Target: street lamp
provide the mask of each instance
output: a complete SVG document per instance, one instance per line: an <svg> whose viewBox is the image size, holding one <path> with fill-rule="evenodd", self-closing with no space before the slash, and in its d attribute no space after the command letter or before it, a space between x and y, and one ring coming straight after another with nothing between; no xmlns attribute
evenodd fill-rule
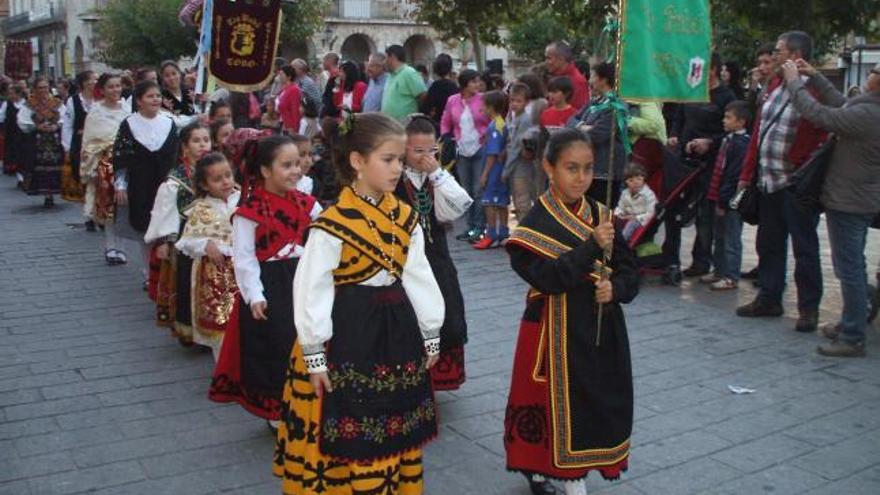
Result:
<svg viewBox="0 0 880 495"><path fill-rule="evenodd" d="M324 30L322 34L322 43L324 48L327 49L331 48L334 37L334 30L329 24L325 24Z"/></svg>
<svg viewBox="0 0 880 495"><path fill-rule="evenodd" d="M857 80L857 86L861 87L862 83L861 79L862 75L863 52L865 48L866 40L865 36L859 36L854 38L855 44L854 49L858 50Z"/></svg>

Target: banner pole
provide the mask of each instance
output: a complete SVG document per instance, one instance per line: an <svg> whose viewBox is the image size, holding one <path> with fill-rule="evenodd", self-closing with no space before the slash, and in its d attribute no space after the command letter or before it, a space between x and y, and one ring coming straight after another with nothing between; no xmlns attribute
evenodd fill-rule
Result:
<svg viewBox="0 0 880 495"><path fill-rule="evenodd" d="M607 171L605 198L605 206L608 210L607 221L614 223L612 203L613 191L615 154L618 131L618 114L617 105L611 105L611 115L610 146ZM614 39L612 55L614 57L615 71L614 83L610 92L615 96L618 87L619 75L620 47L620 29L619 24L617 30L613 33ZM601 338L604 309L604 304L599 302L597 312L597 332L595 344L598 348L601 344ZM604 267L599 276L600 281L606 280L607 266L611 261L613 246L604 249L603 258ZM623 14L623 0L619 0L618 5L618 16ZM599 223L603 221L600 208L599 215Z"/></svg>

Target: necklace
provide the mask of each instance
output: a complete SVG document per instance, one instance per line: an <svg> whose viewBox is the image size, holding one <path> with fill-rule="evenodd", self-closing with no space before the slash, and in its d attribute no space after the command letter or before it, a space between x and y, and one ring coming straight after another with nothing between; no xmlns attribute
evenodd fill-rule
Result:
<svg viewBox="0 0 880 495"><path fill-rule="evenodd" d="M427 180L423 185L423 189L417 189L414 183L411 182L408 177L404 177L404 183L407 194L413 206L419 214L419 222L424 232L429 243L433 244L433 239L430 218L433 208L433 198L432 189Z"/></svg>
<svg viewBox="0 0 880 495"><path fill-rule="evenodd" d="M394 265L395 247L397 240L396 229L397 225L396 222L395 209L393 208L388 212L387 217L391 220L390 243L390 253L386 253L383 247L382 239L375 222L369 218L362 212L360 212L374 236L376 246L382 259L385 263L387 270L392 277L401 278ZM385 213L373 199L360 193L353 183L351 187L356 196L375 207L383 214Z"/></svg>

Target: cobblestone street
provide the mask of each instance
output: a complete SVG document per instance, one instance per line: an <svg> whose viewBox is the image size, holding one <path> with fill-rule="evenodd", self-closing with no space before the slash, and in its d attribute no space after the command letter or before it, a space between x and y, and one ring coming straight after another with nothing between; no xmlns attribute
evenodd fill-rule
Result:
<svg viewBox="0 0 880 495"><path fill-rule="evenodd" d="M206 397L213 362L210 353L184 348L153 324L154 307L140 286L139 266L108 267L103 260L102 236L84 231L78 205L62 202L53 210L43 211L41 198L29 198L14 190L11 178L0 178L0 432L0 494L198 494L221 493L259 495L280 493L278 481L269 473L274 444L265 424L236 406L211 403ZM794 333L795 306L791 287L787 294L787 318L755 321L736 318L734 308L755 294L746 281L739 293L712 294L695 282L680 289L647 285L627 311L635 377L636 411L631 468L619 482L607 483L591 475L589 493L669 495L706 494L815 494L852 495L880 493L880 334L870 329L867 359L839 360L819 357L814 351L821 337ZM525 285L514 275L502 250L479 252L453 240L454 256L461 276L470 327L470 342L466 349L468 381L460 391L441 394L441 437L425 451L428 495L491 494L528 495L523 477L506 472L502 441L504 412L519 318L524 304ZM821 226L825 287L822 320L831 320L840 309L840 294L832 273L824 222ZM871 280L880 254L880 234L871 231L868 260ZM744 270L754 266L754 228L746 229ZM754 394L732 395L728 384L756 389Z"/></svg>

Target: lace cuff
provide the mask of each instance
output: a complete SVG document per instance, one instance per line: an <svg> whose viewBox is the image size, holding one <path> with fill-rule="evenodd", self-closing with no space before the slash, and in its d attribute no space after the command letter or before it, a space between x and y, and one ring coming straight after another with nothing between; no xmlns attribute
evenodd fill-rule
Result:
<svg viewBox="0 0 880 495"><path fill-rule="evenodd" d="M320 353L304 355L304 359L307 369L310 374L321 373L325 373L328 371L326 357L323 352L318 352Z"/></svg>
<svg viewBox="0 0 880 495"><path fill-rule="evenodd" d="M424 340L424 346L426 353L429 357L438 355L440 352L440 337L437 337Z"/></svg>

